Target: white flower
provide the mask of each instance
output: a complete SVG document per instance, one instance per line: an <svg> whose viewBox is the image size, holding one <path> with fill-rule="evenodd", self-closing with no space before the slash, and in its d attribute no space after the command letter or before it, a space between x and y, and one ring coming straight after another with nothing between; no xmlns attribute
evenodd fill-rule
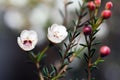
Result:
<svg viewBox="0 0 120 80"><path fill-rule="evenodd" d="M68 33L65 27L61 25L53 24L52 26L48 28L48 35L47 36L50 41L54 43L60 43L67 37Z"/></svg>
<svg viewBox="0 0 120 80"><path fill-rule="evenodd" d="M38 37L36 32L32 30L23 30L20 35L20 37L17 37L17 40L18 44L23 50L28 51L32 50L34 48L38 41Z"/></svg>

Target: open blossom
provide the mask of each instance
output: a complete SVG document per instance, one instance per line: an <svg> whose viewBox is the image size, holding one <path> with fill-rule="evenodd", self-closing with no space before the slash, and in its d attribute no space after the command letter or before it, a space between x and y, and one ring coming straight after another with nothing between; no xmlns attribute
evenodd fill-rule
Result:
<svg viewBox="0 0 120 80"><path fill-rule="evenodd" d="M48 28L48 35L47 36L50 41L54 43L60 43L67 37L68 33L65 27L61 25L53 24L52 26Z"/></svg>
<svg viewBox="0 0 120 80"><path fill-rule="evenodd" d="M38 41L38 37L36 32L32 30L23 30L20 35L20 37L17 37L17 40L18 44L23 50L28 51L32 50L34 48Z"/></svg>

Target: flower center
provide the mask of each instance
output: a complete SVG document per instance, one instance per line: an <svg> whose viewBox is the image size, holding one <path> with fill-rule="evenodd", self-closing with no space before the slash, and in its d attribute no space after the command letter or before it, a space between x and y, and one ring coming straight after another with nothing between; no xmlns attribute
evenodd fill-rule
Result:
<svg viewBox="0 0 120 80"><path fill-rule="evenodd" d="M27 46L31 46L32 45L32 41L30 40L24 40L23 44Z"/></svg>
<svg viewBox="0 0 120 80"><path fill-rule="evenodd" d="M56 31L56 33L55 31L53 36L57 38L59 38L63 36L59 33L61 32Z"/></svg>

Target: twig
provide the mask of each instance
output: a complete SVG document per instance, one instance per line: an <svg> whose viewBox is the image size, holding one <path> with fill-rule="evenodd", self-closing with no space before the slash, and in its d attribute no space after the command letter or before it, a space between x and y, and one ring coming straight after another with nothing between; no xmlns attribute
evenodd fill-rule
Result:
<svg viewBox="0 0 120 80"><path fill-rule="evenodd" d="M39 62L36 62L36 66L38 71L39 80L44 80L43 76L39 69L40 67L40 66Z"/></svg>

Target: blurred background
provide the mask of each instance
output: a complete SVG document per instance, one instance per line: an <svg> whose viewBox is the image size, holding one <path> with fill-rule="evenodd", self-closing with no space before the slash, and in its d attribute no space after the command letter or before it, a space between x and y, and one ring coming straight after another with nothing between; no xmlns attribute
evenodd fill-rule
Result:
<svg viewBox="0 0 120 80"><path fill-rule="evenodd" d="M46 38L47 31L47 27L54 23L61 24L63 23L63 19L59 12L59 10L60 10L64 12L64 0L0 0L0 80L37 80L34 72L35 68L34 64L25 63L30 60L29 59L27 53L19 48L19 47L17 43L17 36L19 36L20 32L25 29L32 29L36 31L39 35L39 41L37 47L33 51L38 52L43 49L48 43L47 36ZM120 56L119 51L120 53L120 46L119 48L120 42L119 43L120 35L120 30L119 32L120 26L119 28L120 23L119 18L120 20L120 1L118 0L110 0L113 2L114 6L112 9L112 17L108 20L103 23L100 28L101 28L100 32L97 35L98 39L102 41L102 45L106 45L110 46L112 52L109 56L105 58L105 62L104 63L99 65L99 70L95 71L95 76L96 80L120 80L120 75L119 77L120 71ZM85 76L86 76L83 67L80 63L82 63L79 59L75 59L75 61L69 66L73 66L73 70L69 71L66 75L65 80L75 79L76 76L79 76L79 80L84 80ZM78 1L82 4L82 0L68 0L69 1L73 1L73 4L69 5L68 8L68 22L76 18L74 12L75 14L75 9L79 9L79 6ZM54 47L48 50L49 54L47 54L47 58L44 60L42 64L46 66L48 65L47 63L51 64L56 64L57 55L54 50L56 49ZM103 11L105 3L109 0L102 0L102 4L101 11L102 9ZM53 58L54 56L54 59L50 59Z"/></svg>

